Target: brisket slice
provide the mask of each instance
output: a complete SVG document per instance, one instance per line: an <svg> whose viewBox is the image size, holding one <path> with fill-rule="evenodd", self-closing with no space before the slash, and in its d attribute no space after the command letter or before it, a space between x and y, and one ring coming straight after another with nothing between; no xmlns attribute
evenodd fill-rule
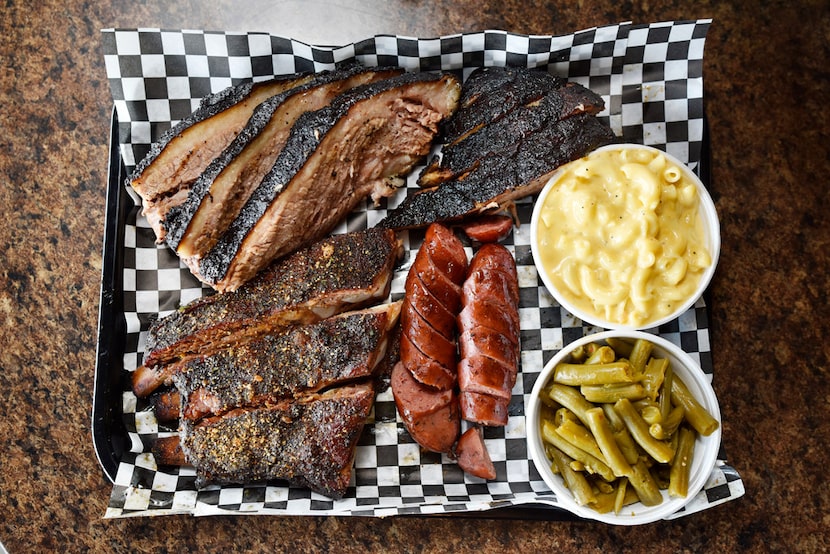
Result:
<svg viewBox="0 0 830 554"><path fill-rule="evenodd" d="M299 85L310 78L310 73L283 77L257 83L249 82L223 90L202 100L198 109L170 129L151 145L149 152L137 165L129 179L130 184L143 200L143 212L160 243L164 240L165 230L161 223L169 209L185 200L190 186L215 157L228 145L245 125L257 105L269 97Z"/></svg>
<svg viewBox="0 0 830 554"><path fill-rule="evenodd" d="M185 460L196 468L196 486L200 488L208 484L250 483L271 480L283 480L335 499L343 498L349 486L357 442L374 403L374 389L369 383L333 389L329 391L254 409L237 409L220 417L206 418L195 424L184 421L181 432L181 445Z"/></svg>
<svg viewBox="0 0 830 554"><path fill-rule="evenodd" d="M462 141L444 145L439 161L436 156L424 169L419 176L419 184L423 187L434 186L446 181L459 178L468 172L473 171L483 157L512 149L516 141L553 125L558 121L582 113L594 114L602 109L604 103L599 95L575 83L568 83L526 103L517 106L497 120L468 135Z"/></svg>
<svg viewBox="0 0 830 554"><path fill-rule="evenodd" d="M451 221L500 209L505 203L537 193L560 166L583 156L600 146L614 142L616 138L610 129L591 114L580 114L553 123L525 136L516 136L514 142L501 151L489 153L477 161L474 170L432 188L419 190L409 196L384 219L378 223L377 227L399 229L424 227L435 221Z"/></svg>
<svg viewBox="0 0 830 554"><path fill-rule="evenodd" d="M538 99L564 85L566 80L541 70L512 67L483 67L472 72L464 82L458 109L452 116L443 123L440 131L442 142L449 144L458 142L468 135L497 120L515 108Z"/></svg>
<svg viewBox="0 0 830 554"><path fill-rule="evenodd" d="M379 302L388 296L393 271L403 254L402 245L392 230L369 229L364 231L331 236L272 264L244 286L231 293L215 294L197 299L155 322L150 328L146 339L144 369L173 362L191 355L205 355L249 337L259 336L277 326L317 321L341 312L360 308Z"/></svg>
<svg viewBox="0 0 830 554"><path fill-rule="evenodd" d="M392 192L391 183L427 155L440 122L455 110L460 89L459 81L450 74L408 73L400 76L355 88L337 98L326 108L304 114L297 120L285 145L272 169L253 193L229 228L210 252L195 263L187 263L197 277L220 291L234 290L256 274L264 265L328 233L351 211L369 195L376 201Z"/></svg>
<svg viewBox="0 0 830 554"><path fill-rule="evenodd" d="M212 247L236 215L253 190L271 168L283 146L293 124L302 113L319 109L329 104L337 95L350 88L399 74L404 70L398 68L368 69L356 65L343 69L314 75L309 81L267 99L256 108L245 126L231 143L204 171L192 185L184 202L169 209L162 223L166 231L166 243L182 257L200 256Z"/></svg>
<svg viewBox="0 0 830 554"><path fill-rule="evenodd" d="M194 358L179 365L179 371L172 376L173 383L183 399L181 416L193 421L209 415L219 415L237 407L256 406L305 393L317 391L372 376L383 363L391 340L390 334L398 319L401 303L395 302L331 317L317 323L291 327L239 346L232 346L213 355Z"/></svg>

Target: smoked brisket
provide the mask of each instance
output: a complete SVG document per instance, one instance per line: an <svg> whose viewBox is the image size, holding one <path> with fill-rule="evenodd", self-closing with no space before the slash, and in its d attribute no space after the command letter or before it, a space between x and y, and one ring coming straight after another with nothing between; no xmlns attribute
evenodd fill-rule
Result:
<svg viewBox="0 0 830 554"><path fill-rule="evenodd" d="M139 161L129 179L129 183L143 200L143 212L160 243L165 239L165 230L162 222L169 209L185 200L191 185L211 162L235 137L245 125L257 105L269 97L297 86L310 79L310 74L298 74L256 83L248 82L226 89L203 99L196 111L176 124L151 145L148 153Z"/></svg>
<svg viewBox="0 0 830 554"><path fill-rule="evenodd" d="M391 185L427 155L440 122L455 110L460 90L459 81L450 74L407 73L402 75L352 89L335 99L331 105L299 117L274 165L214 247L199 260L186 262L197 277L220 291L235 290L271 261L324 236L369 195L376 201L394 191Z"/></svg>

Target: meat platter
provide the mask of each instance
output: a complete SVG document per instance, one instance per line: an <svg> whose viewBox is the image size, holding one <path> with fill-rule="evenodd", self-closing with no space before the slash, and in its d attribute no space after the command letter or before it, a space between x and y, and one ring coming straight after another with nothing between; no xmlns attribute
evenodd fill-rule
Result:
<svg viewBox="0 0 830 554"><path fill-rule="evenodd" d="M381 392L358 445L352 485L344 498L337 501L277 482L264 485L195 488L195 474L185 466L172 472L155 464L150 446L156 439L175 434L176 429L157 422L147 404L130 393L129 374L140 364L149 317L167 313L207 292L163 245L155 245L149 224L138 215L138 200L125 186L125 178L136 161L135 149L184 111L180 98L172 101L175 78L167 77L168 107L158 116L158 75L136 73L135 58L163 53L174 58L202 40L201 54L221 43L219 59L236 59L240 37L247 39L245 54L257 61L253 47L262 43L262 34L172 32L152 30L106 30L103 37L116 107L113 112L97 362L91 432L99 462L114 487L106 517L179 513L206 515L222 513L374 515L450 513L481 517L570 518L557 504L528 459L525 441L523 402L545 362L567 343L593 330L566 312L547 295L536 276L528 243L532 197L518 201L516 209L521 224L503 243L515 258L519 270L521 331L521 368L510 401L508 425L485 434L498 474L491 482L466 475L442 455L421 452L404 429L389 391ZM269 66L267 75L326 68L321 60L357 58L366 65L399 64L411 70L453 70L463 78L480 65L547 65L551 71L581 83L602 95L608 108L601 116L621 137L663 147L690 163L708 184L708 145L702 101L701 61L708 20L635 26L628 24L592 29L561 37L528 37L497 31L428 39L376 37L337 49L312 47L277 37L268 43L274 59L290 59L290 70ZM654 331L691 350L708 373L713 373L708 333L708 310L702 301L677 321ZM743 491L740 476L723 459L703 493L686 509L686 514L739 497ZM333 233L371 228L416 185L411 177L404 189L375 208L369 201L355 209ZM391 299L401 298L405 273L424 237L420 230L401 232L407 255L392 284ZM140 78L146 96L137 103L124 97L124 87ZM207 79L215 88L232 82L225 77ZM197 85L193 85L189 107L198 102ZM247 71L262 70L254 62ZM684 116L677 121L678 103Z"/></svg>

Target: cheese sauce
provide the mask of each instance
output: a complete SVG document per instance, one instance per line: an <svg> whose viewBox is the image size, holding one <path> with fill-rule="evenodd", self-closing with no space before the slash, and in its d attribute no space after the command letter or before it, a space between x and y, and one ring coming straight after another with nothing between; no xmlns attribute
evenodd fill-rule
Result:
<svg viewBox="0 0 830 554"><path fill-rule="evenodd" d="M707 246L696 186L681 169L659 152L637 149L633 150L603 150L566 165L543 201L538 224L538 250L549 277L562 295L579 309L620 325L640 326L668 315L693 295L706 269L713 262Z"/></svg>

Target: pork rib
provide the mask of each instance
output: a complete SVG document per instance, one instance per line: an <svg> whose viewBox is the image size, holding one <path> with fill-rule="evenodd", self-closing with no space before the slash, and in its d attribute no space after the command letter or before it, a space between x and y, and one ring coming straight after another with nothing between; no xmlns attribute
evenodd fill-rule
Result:
<svg viewBox="0 0 830 554"><path fill-rule="evenodd" d="M397 322L401 303L395 302L358 311L348 312L309 325L295 326L236 347L225 349L211 356L198 357L183 363L171 379L184 400L181 416L190 420L196 420L206 416L222 414L234 408L261 405L365 378L371 377L384 358L389 346L390 332Z"/></svg>
<svg viewBox="0 0 830 554"><path fill-rule="evenodd" d="M329 391L254 409L234 410L220 417L206 418L195 424L185 421L181 431L181 447L186 461L195 467L197 489L209 484L253 483L268 480L286 480L293 485L305 487L335 499L343 497L348 489L357 442L374 403L374 391L371 383L336 388Z"/></svg>
<svg viewBox="0 0 830 554"><path fill-rule="evenodd" d="M231 293L215 294L197 299L156 322L149 330L145 349L144 366L145 370L198 354L205 355L246 338L260 336L276 326L317 321L348 310L361 308L381 301L388 296L393 271L403 254L402 244L392 230L369 229L364 231L331 236L274 263L243 287Z"/></svg>
<svg viewBox="0 0 830 554"><path fill-rule="evenodd" d="M369 195L375 200L392 192L390 182L407 172L428 153L440 121L452 113L457 105L460 85L456 78L449 74L407 73L403 75L352 89L340 96L328 107L300 116L276 162L217 244L196 263L188 263L197 277L220 291L234 290L253 276L266 264L326 234Z"/></svg>

